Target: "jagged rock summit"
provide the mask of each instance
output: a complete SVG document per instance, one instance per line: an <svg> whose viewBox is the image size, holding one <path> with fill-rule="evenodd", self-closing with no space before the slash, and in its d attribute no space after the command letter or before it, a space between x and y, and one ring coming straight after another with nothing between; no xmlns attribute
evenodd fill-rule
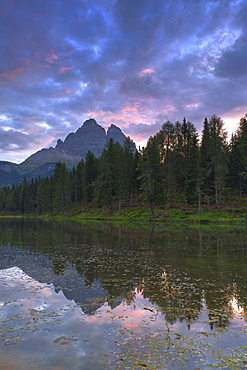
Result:
<svg viewBox="0 0 247 370"><path fill-rule="evenodd" d="M94 153L96 157L100 156L105 145L107 141L112 137L115 142L119 142L122 146L126 138L120 129L116 126L112 124L108 129L107 134L104 128L99 125L95 120L92 118L84 122L84 124L74 133L70 133L66 138L64 142L62 140L58 140L57 144L55 149L63 151L74 156L78 156L81 158L85 157L86 154L89 150Z"/></svg>
<svg viewBox="0 0 247 370"><path fill-rule="evenodd" d="M19 182L24 175L29 179L33 177L41 176L41 177L50 175L52 173L56 163L60 161L65 162L68 168L72 169L83 157L84 159L89 149L96 157L100 156L106 143L112 138L115 142L119 142L122 146L127 138L123 133L120 128L112 124L106 132L104 128L97 123L95 119L91 118L84 122L82 126L75 132L70 133L63 142L60 138L56 144L55 148L51 147L48 149L42 149L33 154L20 164L19 165L8 162L0 162L0 177L8 181L0 181L0 185L10 185L16 182ZM6 175L8 171L8 177Z"/></svg>
<svg viewBox="0 0 247 370"><path fill-rule="evenodd" d="M98 158L101 154L103 149L109 139L112 138L115 142L119 142L122 146L127 137L122 133L121 129L114 125L111 125L106 133L105 129L96 122L95 119L90 118L84 122L82 126L74 133L71 133L65 138L64 143L60 138L57 142L56 148L43 149L35 153L19 165L33 170L38 164L51 162L56 163L60 161L65 162L68 168L71 168L79 162L83 158L84 158L89 150Z"/></svg>

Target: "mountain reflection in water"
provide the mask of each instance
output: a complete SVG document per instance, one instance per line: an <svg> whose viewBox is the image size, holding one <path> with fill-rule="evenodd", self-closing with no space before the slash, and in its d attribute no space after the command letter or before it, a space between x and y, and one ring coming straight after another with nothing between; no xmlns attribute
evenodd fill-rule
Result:
<svg viewBox="0 0 247 370"><path fill-rule="evenodd" d="M190 363L197 366L199 360L192 356L199 342L210 349L217 337L217 351L225 347L227 334L229 342L240 348L246 335L247 279L246 261L247 257L246 240L246 228L237 228L229 230L222 228L196 229L175 226L140 224L136 226L130 224L118 226L110 223L89 222L82 224L63 222L49 222L38 220L10 220L0 220L0 268L4 270L0 273L0 279L3 286L1 301L1 318L5 316L6 324L2 336L4 344L17 344L24 353L28 353L24 343L43 343L44 351L38 344L42 365L44 361L46 345L51 345L54 350L47 360L52 369L54 359L59 358L61 368L96 369L100 362L106 368L122 369L121 362L129 356L121 354L123 343L134 343L134 348L138 348L138 340L142 339L142 346L150 348L149 340L167 340L167 335L172 340L192 335L195 347L187 349L190 353ZM17 287L13 289L13 279L10 285L2 277L12 272L18 281ZM217 364L213 354L209 351L201 357L213 364ZM164 365L163 353L157 359L144 364L149 365L155 361ZM172 344L167 351L177 351L175 358L180 356L178 347ZM179 368L179 361L175 360L170 369ZM10 319L10 312L17 314L16 319ZM57 346L63 349L63 354L57 352ZM83 358L83 368L78 365ZM15 328L9 328L13 320ZM5 350L4 357L11 352ZM66 363L62 362L66 352ZM229 335L233 327L235 331Z"/></svg>

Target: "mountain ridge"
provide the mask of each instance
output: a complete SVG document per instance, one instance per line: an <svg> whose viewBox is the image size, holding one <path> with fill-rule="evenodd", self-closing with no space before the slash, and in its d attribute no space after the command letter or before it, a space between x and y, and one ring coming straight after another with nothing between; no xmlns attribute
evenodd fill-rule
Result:
<svg viewBox="0 0 247 370"><path fill-rule="evenodd" d="M64 141L58 138L56 147L44 148L34 153L22 162L23 163L18 164L6 161L0 161L0 186L9 186L21 182L24 176L30 181L33 177L45 177L51 175L57 162L65 162L68 169L71 169L79 163L86 155L89 150L97 157L100 156L107 142L111 139L123 145L127 137L123 133L120 128L113 124L106 130L97 123L95 119L91 118L84 122L82 126L78 128L76 132L72 132L67 135Z"/></svg>

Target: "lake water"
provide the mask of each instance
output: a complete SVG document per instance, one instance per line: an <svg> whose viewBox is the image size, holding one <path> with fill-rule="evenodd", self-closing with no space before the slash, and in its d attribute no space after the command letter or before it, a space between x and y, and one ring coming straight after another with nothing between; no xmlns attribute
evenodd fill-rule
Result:
<svg viewBox="0 0 247 370"><path fill-rule="evenodd" d="M112 369L207 369L212 368L243 369L247 366L247 226L226 227L212 226L197 228L176 225L152 225L147 223L119 225L110 223L88 222L81 224L69 222L53 222L24 219L1 219L0 224L0 369L81 369L85 370Z"/></svg>

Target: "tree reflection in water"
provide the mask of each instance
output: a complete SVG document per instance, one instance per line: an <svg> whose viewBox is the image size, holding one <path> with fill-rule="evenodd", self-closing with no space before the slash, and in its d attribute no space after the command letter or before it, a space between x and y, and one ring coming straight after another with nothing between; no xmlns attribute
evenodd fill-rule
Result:
<svg viewBox="0 0 247 370"><path fill-rule="evenodd" d="M247 281L246 258L246 229L236 228L229 231L222 228L212 228L208 230L162 226L158 225L140 224L135 227L131 224L118 226L110 223L88 222L81 224L65 222L49 222L38 220L0 220L0 245L4 246L9 245L13 251L18 249L26 258L18 257L22 269L40 281L53 283L56 289L62 289L65 295L77 302L89 312L93 312L106 300L113 309L123 300L128 304L135 301L136 289L163 313L166 321L172 325L177 321L187 323L188 327L197 320L204 305L207 307L210 327L227 325L234 314L231 302L237 302L246 312L247 298L245 282ZM11 252L7 259L1 258L1 268L12 267ZM91 290L93 295L87 294Z"/></svg>
<svg viewBox="0 0 247 370"><path fill-rule="evenodd" d="M24 219L18 220L1 220L0 221L0 270L17 266L35 281L53 286L52 299L59 304L54 310L46 308L51 316L41 318L40 313L32 310L32 299L26 300L30 306L23 315L15 318L8 316L8 309L16 307L22 312L23 307L18 300L9 304L5 301L2 306L3 315L7 317L6 331L1 333L5 341L9 323L20 319L24 327L16 325L11 329L14 333L9 340L17 344L24 354L35 348L35 340L29 326L23 321L23 317L31 316L33 329L39 330L38 337L45 350L46 345L52 346L52 354L49 361L58 361L60 368L78 368L78 363L83 363L83 369L98 369L99 363L106 368L122 369L122 360L134 368L150 367L154 369L160 366L175 369L186 360L191 368L196 368L205 358L209 365L220 366L219 361L230 368L234 362L244 364L243 352L246 348L242 344L246 333L245 327L247 302L246 237L246 229L236 228L229 230L224 228L196 229L180 226L137 224L115 225L110 223L90 222L79 224L74 223ZM239 350L234 358L221 354L227 342L228 348L232 343ZM57 355L57 345L61 345L65 351ZM9 355L10 351L0 349L1 355ZM61 298L68 301L65 311ZM38 344L38 353L45 353ZM26 330L25 339L19 334ZM63 323L62 329L57 328L58 323ZM49 335L42 334L41 329L46 330ZM45 326L51 318L50 327ZM108 360L103 362L104 356L108 356ZM24 294L19 287L18 294ZM85 348L85 343L90 343L89 347ZM78 335L73 337L72 332Z"/></svg>

